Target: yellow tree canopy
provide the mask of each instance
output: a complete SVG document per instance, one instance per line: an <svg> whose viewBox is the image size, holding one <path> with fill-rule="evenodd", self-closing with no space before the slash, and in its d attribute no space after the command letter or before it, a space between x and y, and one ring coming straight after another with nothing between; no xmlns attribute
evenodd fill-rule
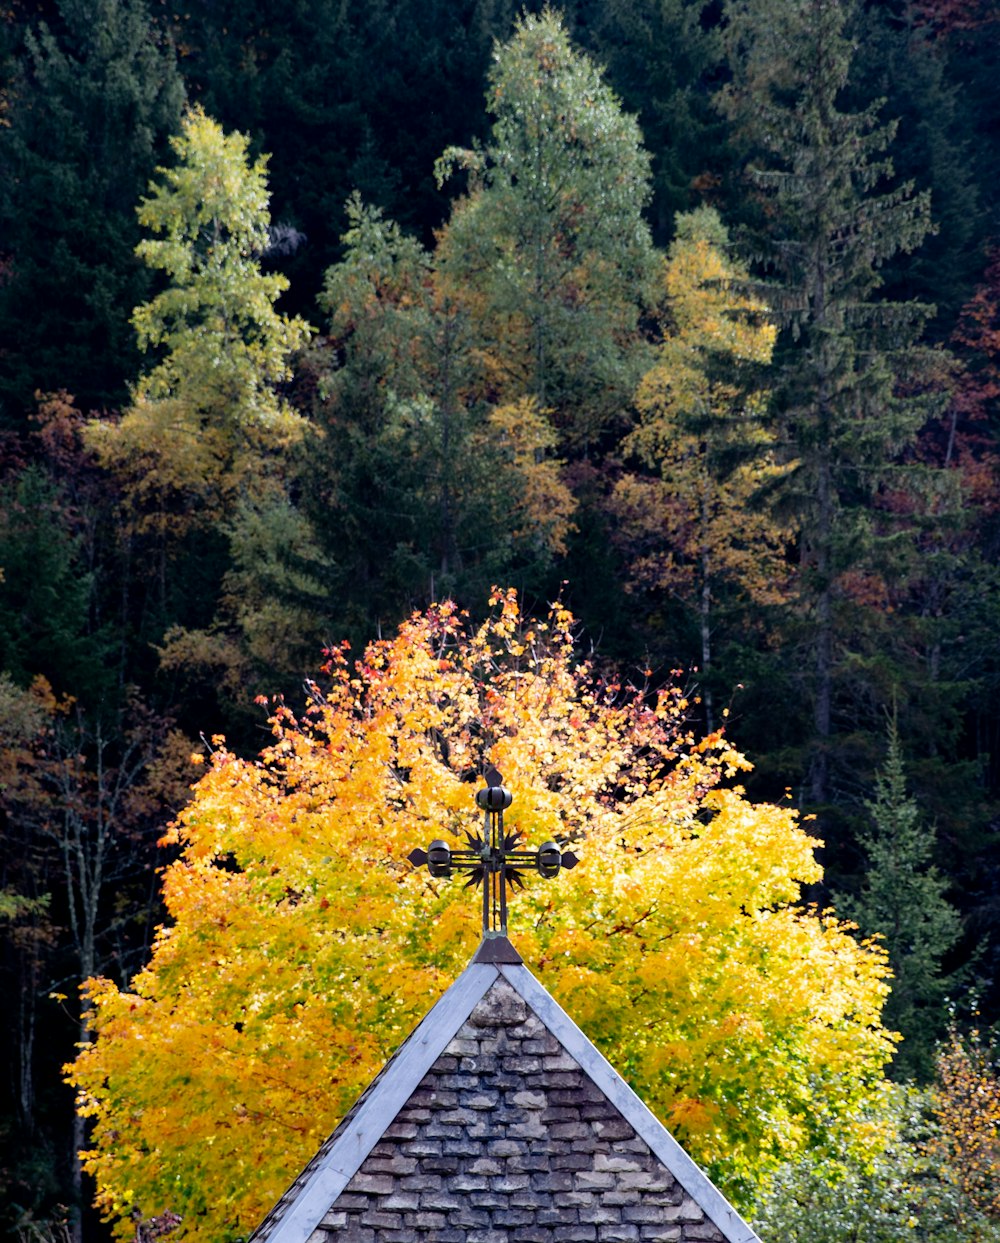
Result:
<svg viewBox="0 0 1000 1243"><path fill-rule="evenodd" d="M250 478L259 491L275 471L272 459L302 439L306 425L279 393L279 386L290 377L289 356L307 343L312 330L303 319L282 314L274 306L289 284L283 275L264 272L261 261L269 240L270 216L265 157L249 160L249 139L238 133L228 134L197 105L185 112L180 133L170 141L177 161L173 167L159 169L136 213L147 234L135 251L149 267L164 274L167 284L152 300L134 309L132 319L140 347L158 358L136 384L131 405L119 422L91 421L87 443L124 486L129 505L126 521L138 529L185 533L199 514L208 521L230 510Z"/></svg>
<svg viewBox="0 0 1000 1243"><path fill-rule="evenodd" d="M777 333L764 304L745 290L746 271L727 254L727 233L715 209L703 208L677 216L677 231L663 273L668 318L655 365L646 373L635 394L639 422L625 444L655 476L625 475L617 488L617 506L637 545L651 550L633 559L632 570L635 579L698 600L703 589L731 580L754 601L768 604L780 598L779 586L787 576L783 553L791 535L753 498L784 469L776 463L774 437L764 423L767 401L760 374L770 361Z"/></svg>
<svg viewBox="0 0 1000 1243"><path fill-rule="evenodd" d="M812 840L787 808L751 804L733 780L747 765L719 732L699 740L688 731L683 694L602 681L575 649L569 614L558 605L540 622L522 618L514 593L496 593L492 617L476 630L448 604L413 616L394 639L373 643L355 664L339 650L300 720L277 705L272 744L252 762L229 753L220 740L191 803L165 838L180 851L163 876L170 921L159 933L150 963L123 992L107 979L89 982L95 1038L69 1071L95 1127L86 1165L97 1181L99 1205L130 1236L129 1215L180 1214L185 1237L218 1243L247 1233L474 951L481 930L478 901L458 883L430 880L404 860L411 848L476 827L474 797L485 763L497 765L516 797L506 821L534 846L550 838L571 840L583 862L553 882L536 878L512 903L512 937L528 964L689 1149L737 1197L809 1141L813 1115L844 1119L878 1081L893 1044L878 1018L886 988L884 954L855 940L834 919L798 906L801 884L819 878Z"/></svg>

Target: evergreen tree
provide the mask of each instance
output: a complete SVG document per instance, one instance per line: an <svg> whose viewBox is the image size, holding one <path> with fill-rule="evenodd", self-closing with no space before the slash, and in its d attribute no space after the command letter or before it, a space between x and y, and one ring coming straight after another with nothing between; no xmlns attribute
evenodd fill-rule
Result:
<svg viewBox="0 0 1000 1243"><path fill-rule="evenodd" d="M322 302L330 314L328 347L313 352L312 361L321 374L316 415L328 432L316 449L321 468L310 473L309 487L315 524L338 563L353 608L339 619L361 635L380 618L404 614L419 602L450 597L466 602L512 573L535 580L563 546L573 501L558 476L552 429L531 400L490 406L468 311L440 289L435 256L355 195L348 205L350 227L344 237L345 258L327 271Z"/></svg>
<svg viewBox="0 0 1000 1243"><path fill-rule="evenodd" d="M859 895L837 897L837 910L857 923L864 935L880 934L886 947L894 977L883 1015L888 1026L901 1032L904 1039L892 1067L894 1077L928 1082L933 1077L935 1049L947 1026L946 995L953 982L943 971L943 960L960 939L961 923L957 912L945 896L949 886L931 862L934 850L935 832L923 822L917 803L908 793L896 715L888 723L888 747L884 765L875 778L875 797L866 804L871 825L858 834L868 860Z"/></svg>
<svg viewBox="0 0 1000 1243"><path fill-rule="evenodd" d="M438 260L448 290L468 303L484 350L490 355L495 387L506 401L533 396L541 409L552 409L566 446L579 452L619 420L638 378L640 314L649 297L655 262L650 234L642 213L649 199L649 163L635 119L625 114L594 63L573 48L560 18L547 9L538 17L521 18L510 41L497 48L489 80L488 102L495 117L490 138L483 151L448 150L437 165L440 178L462 167L470 173L470 193L457 202L439 245Z"/></svg>
<svg viewBox="0 0 1000 1243"><path fill-rule="evenodd" d="M746 172L760 206L755 250L770 274L764 294L785 331L779 340L775 411L792 468L783 482L784 503L800 533L800 610L811 671L806 690L811 707L813 741L807 789L814 804L825 804L831 795L831 750L837 727L835 696L838 675L851 637L849 576L861 576L873 566L872 503L932 406L929 400L912 395L920 389L920 352L914 345L931 308L916 302L891 302L877 297L883 263L894 255L915 250L930 229L928 196L893 184L889 151L896 125L881 121L876 103L860 111L844 111L843 100L853 55L846 25L855 8L853 0L731 0L726 34L733 79L720 100L750 151Z"/></svg>
<svg viewBox="0 0 1000 1243"><path fill-rule="evenodd" d="M289 355L306 343L312 330L302 319L285 315L274 306L287 284L283 275L263 272L260 259L268 244L270 219L265 156L250 161L246 136L226 133L198 107L185 114L181 134L173 140L177 164L163 169L138 208L139 221L150 231L136 249L149 266L168 277L165 288L132 314L140 344L158 359L134 387L132 404L120 421L93 421L88 442L123 485L125 535L145 541L161 583L165 668L209 671L231 703L245 705L254 694L251 675L300 675L320 649L320 626L311 610L325 597L319 578L326 569L307 522L290 497L295 453L309 431L307 421L291 408L280 387L290 376ZM218 605L214 616L178 619L169 606L172 584L185 592L190 564L205 559L205 535L227 544L209 600Z"/></svg>
<svg viewBox="0 0 1000 1243"><path fill-rule="evenodd" d="M1000 4L995 0L906 0L902 10L906 20L930 45L934 56L943 63L946 85L956 92L956 103L960 109L962 135L968 142L969 161L966 173L971 177L978 192L981 213L979 220L988 241L996 229L997 209L1000 204L1000 76L996 72L996 49L1000 35Z"/></svg>
<svg viewBox="0 0 1000 1243"><path fill-rule="evenodd" d="M87 572L78 539L66 528L65 517L60 511L56 489L40 467L32 466L0 490L0 670L21 687L28 687L36 676L43 675L59 695L68 694L94 704L110 689L111 676L102 666L110 637L94 630L91 613L93 576Z"/></svg>
<svg viewBox="0 0 1000 1243"><path fill-rule="evenodd" d="M19 427L36 391L70 390L86 408L116 405L139 361L128 322L129 309L143 299L149 287L148 274L133 252L139 236L134 207L167 137L179 122L183 91L172 45L151 20L144 0L58 0L51 24L42 23L27 32L18 75L7 91L4 124L0 128L0 221L7 278L0 284L0 416L8 427Z"/></svg>
<svg viewBox="0 0 1000 1243"><path fill-rule="evenodd" d="M886 5L868 5L860 15L855 38L857 49L851 73L851 94L863 99L884 97L886 114L899 120L893 148L893 164L902 179L917 178L930 192L936 229L915 255L896 255L885 264L886 292L893 298L918 298L935 304L936 313L928 324L928 334L938 341L949 337L962 304L970 297L981 266L984 240L992 226L984 213L978 179L981 153L973 138L981 105L956 72L943 43L915 21L911 4L898 16Z"/></svg>

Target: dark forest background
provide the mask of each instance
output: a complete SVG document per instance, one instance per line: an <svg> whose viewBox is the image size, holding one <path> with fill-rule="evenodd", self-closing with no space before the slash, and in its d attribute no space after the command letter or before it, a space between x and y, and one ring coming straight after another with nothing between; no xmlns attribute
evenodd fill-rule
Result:
<svg viewBox="0 0 1000 1243"><path fill-rule="evenodd" d="M814 815L827 881L809 897L886 936L899 980L886 1018L908 1037L891 1074L926 1082L947 1023L1000 1020L1000 399L1000 3L994 0L815 1L800 28L779 0L565 0L564 26L639 124L648 158L621 147L622 208L586 163L591 140L605 168L618 166L602 139L571 136L560 151L573 217L554 222L501 171L519 156L486 93L494 46L540 5L511 0L6 0L0 13L0 973L4 1002L0 1091L0 1226L19 1239L50 1238L63 1208L87 1200L72 1154L83 1136L59 1072L80 1037L77 985L95 971L125 982L142 964L159 917L157 840L197 774L190 758L215 733L250 754L267 739L262 694L298 701L330 645L364 643L444 595L481 616L492 582L517 586L529 611L562 595L602 664L689 687L695 726L724 729L753 763L749 792ZM217 444L211 484L179 445L100 441L92 427L118 428L158 352L141 353L130 316L166 285L135 253L144 232L135 213L192 104L268 158L271 229L258 263L289 282L278 307L316 327L279 395L310 430L289 446ZM729 403L726 426L685 410L686 466L638 393L665 344L683 334L660 268L703 230L780 329L771 363L740 369L704 345L701 371ZM688 496L692 461L721 496L764 443L770 464L708 540ZM499 262L543 230L567 268L518 291L495 280ZM647 230L630 250L605 222L640 211ZM434 166L448 147L477 152L440 184Z"/></svg>

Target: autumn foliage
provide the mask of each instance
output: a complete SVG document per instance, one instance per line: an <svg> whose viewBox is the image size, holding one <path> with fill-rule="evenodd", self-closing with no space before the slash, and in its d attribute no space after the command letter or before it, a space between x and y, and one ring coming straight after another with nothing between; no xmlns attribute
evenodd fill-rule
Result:
<svg viewBox="0 0 1000 1243"><path fill-rule="evenodd" d="M180 1213L186 1237L215 1241L247 1233L473 952L479 936L479 905L459 884L428 880L404 860L415 845L474 826L473 795L487 760L498 766L516 797L507 822L535 845L549 838L571 839L583 862L569 877L530 883L512 905L512 937L529 965L694 1154L737 1193L809 1141L815 1103L822 1098L827 1118L847 1115L877 1078L893 1046L878 1018L886 987L882 952L859 944L833 919L797 906L801 884L819 877L811 840L787 808L750 804L732 779L748 766L719 732L698 741L688 729L682 692L604 683L574 647L571 616L559 605L541 622L522 618L514 593L495 594L491 618L475 632L449 604L413 616L394 639L373 643L355 664L342 649L331 654L326 690L316 687L301 720L276 705L273 742L256 761L242 761L218 742L192 801L164 839L179 851L163 877L170 922L158 935L151 962L124 993L107 980L90 981L96 1038L70 1070L95 1129L86 1164L97 1181L100 1207L130 1235L130 1217Z"/></svg>
<svg viewBox="0 0 1000 1243"><path fill-rule="evenodd" d="M952 1027L939 1052L934 1099L935 1110L940 1124L934 1155L954 1171L966 1211L1000 1222L1000 1075L980 1032L976 1029L965 1039Z"/></svg>

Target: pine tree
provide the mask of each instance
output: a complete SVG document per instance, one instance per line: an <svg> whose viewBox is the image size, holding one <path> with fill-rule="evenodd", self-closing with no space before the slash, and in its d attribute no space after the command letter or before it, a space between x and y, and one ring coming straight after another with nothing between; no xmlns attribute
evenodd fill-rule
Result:
<svg viewBox="0 0 1000 1243"><path fill-rule="evenodd" d="M649 163L635 119L625 113L594 63L573 48L560 18L548 8L540 16L521 18L510 41L497 48L489 81L488 103L495 117L490 139L482 151L448 150L438 164L439 179L462 167L470 173L470 193L457 202L439 245L439 261L445 281L456 297L463 293L475 317L482 347L492 359L496 386L505 401L532 396L542 409L552 409L566 446L578 450L594 441L622 414L638 376L640 315L655 271L654 251L642 212L649 199Z"/></svg>
<svg viewBox="0 0 1000 1243"><path fill-rule="evenodd" d="M731 0L726 34L733 80L720 99L750 151L746 171L760 208L754 249L769 275L765 295L785 332L779 340L775 411L789 460L796 463L783 484L784 503L801 534L800 605L812 672L806 688L812 711L813 746L809 764L809 794L814 804L825 804L831 794L831 749L837 724L834 701L838 670L848 641L846 575L870 569L873 544L872 502L930 410L930 401L911 395L920 386L917 339L931 308L919 303L879 300L880 266L895 254L913 252L931 228L928 195L892 183L893 169L888 152L896 127L880 119L877 103L857 112L843 111L842 102L853 57L846 26L855 8L853 0Z"/></svg>
<svg viewBox="0 0 1000 1243"><path fill-rule="evenodd" d="M329 348L313 351L310 360L321 373L316 417L328 430L318 448L319 469L310 473L309 490L315 522L351 587L356 625L403 613L417 601L448 597L468 601L512 570L531 581L563 548L572 502L551 452L555 437L548 422L531 399L492 407L485 397L481 363L467 309L440 290L435 256L355 195L348 204L350 227L343 238L344 258L327 271L322 303L330 312Z"/></svg>
<svg viewBox="0 0 1000 1243"><path fill-rule="evenodd" d="M908 792L896 715L888 722L888 747L884 765L875 778L875 797L866 804L870 825L858 835L868 860L862 889L856 897L843 896L836 899L839 912L857 922L863 934L880 934L887 950L894 978L884 1014L887 1025L901 1032L904 1039L892 1068L894 1077L928 1082L933 1076L935 1047L944 1034L947 1021L945 998L954 981L943 971L943 959L955 946L961 934L961 918L945 896L949 885L932 864L935 832L923 822L917 802Z"/></svg>

